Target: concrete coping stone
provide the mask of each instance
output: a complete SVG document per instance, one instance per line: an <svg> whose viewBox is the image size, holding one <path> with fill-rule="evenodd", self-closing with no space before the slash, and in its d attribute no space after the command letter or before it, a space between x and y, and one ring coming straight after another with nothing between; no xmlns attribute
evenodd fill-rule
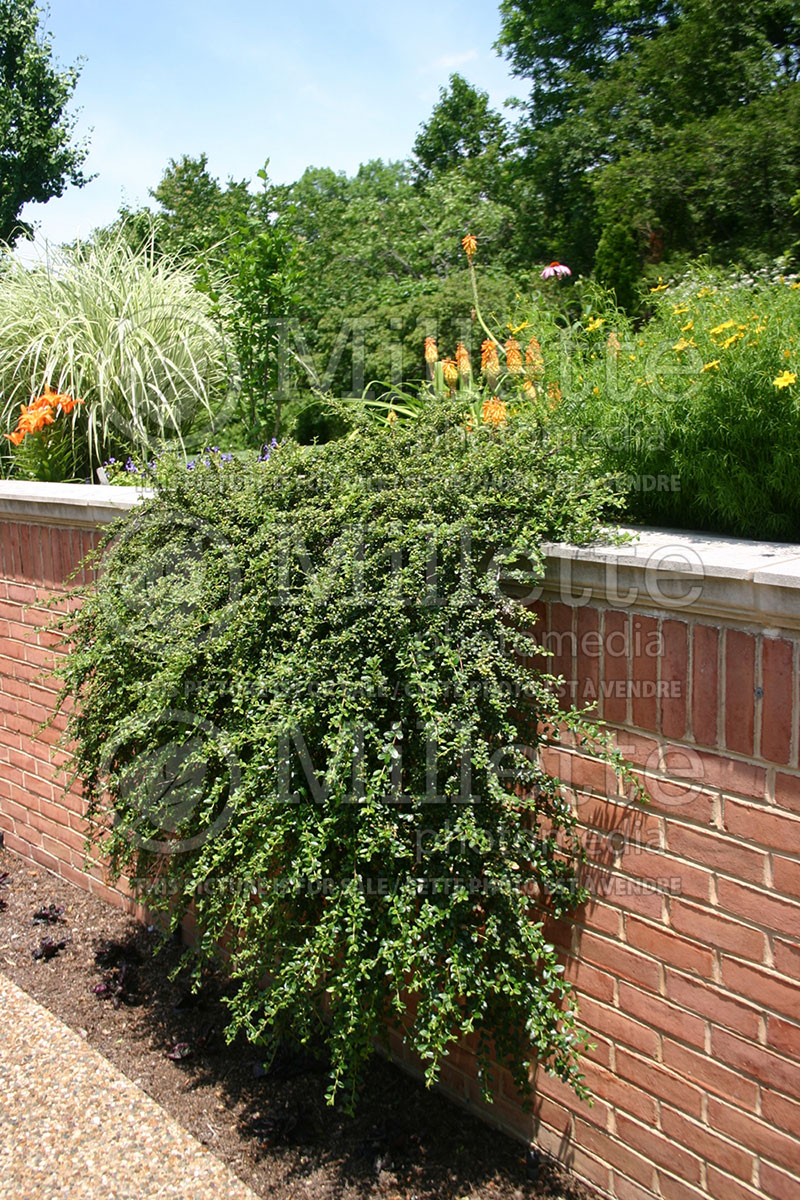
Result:
<svg viewBox="0 0 800 1200"><path fill-rule="evenodd" d="M153 493L143 489L125 486L60 483L44 483L33 481L0 480L0 519L20 522L76 528L94 528L110 523L140 503L142 498Z"/></svg>

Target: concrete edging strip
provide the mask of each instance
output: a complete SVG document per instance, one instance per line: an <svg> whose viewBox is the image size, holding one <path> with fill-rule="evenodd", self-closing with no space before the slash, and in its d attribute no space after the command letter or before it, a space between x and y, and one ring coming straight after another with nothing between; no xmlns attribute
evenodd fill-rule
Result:
<svg viewBox="0 0 800 1200"><path fill-rule="evenodd" d="M0 1011L4 1017L0 1048L0 1173L4 1194L17 1200L40 1200L44 1197L67 1197L71 1200L228 1200L258 1200L258 1196L146 1094L71 1029L0 973Z"/></svg>

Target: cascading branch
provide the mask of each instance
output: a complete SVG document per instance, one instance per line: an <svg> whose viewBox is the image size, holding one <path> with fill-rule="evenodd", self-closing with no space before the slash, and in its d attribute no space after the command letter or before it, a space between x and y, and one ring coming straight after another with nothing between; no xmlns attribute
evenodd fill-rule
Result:
<svg viewBox="0 0 800 1200"><path fill-rule="evenodd" d="M75 770L85 785L95 850L135 880L147 904L168 910L176 927L191 905L197 922L196 964L215 959L223 943L230 980L230 1030L272 1046L289 1033L303 1042L322 1035L330 1049L330 1100L343 1092L351 1099L374 1042L393 1024L424 1061L430 1083L450 1047L473 1033L485 1092L491 1094L491 1063L508 1067L524 1099L531 1096L530 1057L584 1094L579 1055L584 1042L572 993L545 925L586 898L578 873L581 852L570 798L543 767L538 751L565 727L620 771L624 766L585 715L562 709L529 634L531 616L515 596L541 574L545 540L590 541L609 500L604 488L564 453L542 447L524 419L465 428L461 400L445 396L413 422L377 423L350 405L351 433L341 441L313 448L281 443L264 462L200 460L193 472L166 456L155 465L155 494L110 531L96 588L65 630L73 649L63 665Z"/></svg>

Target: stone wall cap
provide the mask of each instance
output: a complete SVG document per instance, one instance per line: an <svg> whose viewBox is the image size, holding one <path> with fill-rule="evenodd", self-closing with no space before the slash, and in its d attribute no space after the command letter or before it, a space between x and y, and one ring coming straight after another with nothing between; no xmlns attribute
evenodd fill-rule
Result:
<svg viewBox="0 0 800 1200"><path fill-rule="evenodd" d="M607 530L607 538L583 547L562 543L549 543L542 547L546 559L545 578L535 585L550 595L567 593L567 604L596 602L627 608L633 601L623 597L636 595L645 608L673 611L690 608L695 615L742 619L800 630L800 544L723 537L698 531L624 527ZM153 491L130 486L0 480L0 518L37 524L97 529L130 511Z"/></svg>
<svg viewBox="0 0 800 1200"><path fill-rule="evenodd" d="M763 575L766 582L800 587L800 544L773 542L734 538L692 531L621 527L618 532L629 537L627 541L616 543L610 540L581 547L565 543L549 543L542 547L547 559L617 564L615 565L665 570L684 575L713 575L721 578L755 580Z"/></svg>
<svg viewBox="0 0 800 1200"><path fill-rule="evenodd" d="M74 524L80 527L95 527L106 524L134 508L145 497L152 494L149 490L126 486L62 483L47 483L34 481L0 480L0 518L39 524L67 525Z"/></svg>

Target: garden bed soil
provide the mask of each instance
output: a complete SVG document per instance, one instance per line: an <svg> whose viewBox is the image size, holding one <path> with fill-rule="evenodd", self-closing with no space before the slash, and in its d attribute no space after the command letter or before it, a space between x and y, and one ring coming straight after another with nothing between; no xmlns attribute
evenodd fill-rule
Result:
<svg viewBox="0 0 800 1200"><path fill-rule="evenodd" d="M147 1093L259 1195L279 1200L302 1196L307 1200L524 1200L599 1200L597 1193L542 1156L526 1156L525 1147L488 1126L376 1055L370 1064L354 1117L325 1104L325 1063L290 1046L281 1048L267 1071L255 1047L240 1039L230 1046L225 1041L224 979L206 978L198 1000L191 995L187 978L168 978L182 955L178 943L74 886L0 848L0 926L0 970L74 1030Z"/></svg>

